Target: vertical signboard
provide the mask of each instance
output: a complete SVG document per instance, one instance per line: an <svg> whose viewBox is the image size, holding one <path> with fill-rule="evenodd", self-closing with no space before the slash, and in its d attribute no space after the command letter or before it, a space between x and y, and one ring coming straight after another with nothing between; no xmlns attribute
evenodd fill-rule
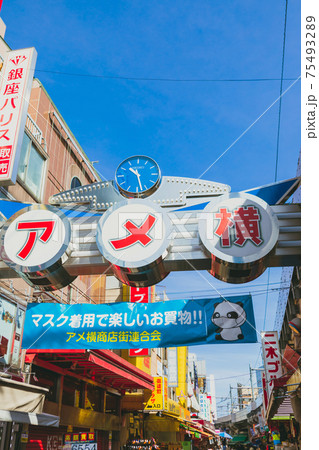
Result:
<svg viewBox="0 0 319 450"><path fill-rule="evenodd" d="M154 377L154 389L151 396L146 405L145 408L146 411L152 410L161 411L164 409L164 393L163 378L161 377Z"/></svg>
<svg viewBox="0 0 319 450"><path fill-rule="evenodd" d="M268 407L268 395L267 388L266 377L265 372L262 372L262 380L263 396L264 402L263 400L264 409L264 413L266 414Z"/></svg>
<svg viewBox="0 0 319 450"><path fill-rule="evenodd" d="M168 384L167 377L163 377L163 400L164 402L163 407L164 405L164 410L167 410L168 408Z"/></svg>
<svg viewBox="0 0 319 450"><path fill-rule="evenodd" d="M177 352L177 348L175 347L171 347L167 348L167 357L168 377L168 386L171 387L177 387L178 385L178 373Z"/></svg>
<svg viewBox="0 0 319 450"><path fill-rule="evenodd" d="M17 309L15 321L15 330L12 349L12 354L11 365L14 366L19 366L22 337L22 333L25 314L25 310L20 307L17 308Z"/></svg>
<svg viewBox="0 0 319 450"><path fill-rule="evenodd" d="M140 288L130 287L130 302L137 303L148 303L149 301L149 289L148 287L144 288ZM138 349L130 349L129 352L129 356L131 357L144 356L142 357L149 356L149 349L145 348L140 348Z"/></svg>
<svg viewBox="0 0 319 450"><path fill-rule="evenodd" d="M8 52L3 75L3 79L0 90L0 185L9 185L15 183L18 169L19 159L26 120L37 54L35 48L27 48Z"/></svg>
<svg viewBox="0 0 319 450"><path fill-rule="evenodd" d="M282 377L282 370L278 335L276 331L266 331L261 333L262 339L262 344L264 367L265 369L268 399L270 395L273 387L273 380Z"/></svg>
<svg viewBox="0 0 319 450"><path fill-rule="evenodd" d="M209 403L206 394L199 394L199 395L200 415L203 419L208 421L210 420L209 413Z"/></svg>
<svg viewBox="0 0 319 450"><path fill-rule="evenodd" d="M0 362L7 364L11 364L11 351L13 339L15 324L15 320L17 307L13 304L5 299L0 297Z"/></svg>

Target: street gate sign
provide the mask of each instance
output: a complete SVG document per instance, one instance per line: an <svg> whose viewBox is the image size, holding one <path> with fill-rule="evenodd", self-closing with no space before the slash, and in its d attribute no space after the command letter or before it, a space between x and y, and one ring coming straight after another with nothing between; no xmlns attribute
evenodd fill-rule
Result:
<svg viewBox="0 0 319 450"><path fill-rule="evenodd" d="M282 204L299 185L301 179L297 178L236 193L230 193L230 186L209 181L187 178L162 176L156 163L151 158L135 156L120 164L115 177L117 185L111 180L78 187L55 195L50 200L50 205L29 205L0 200L0 211L6 219L1 229L0 278L9 278L22 276L29 284L43 290L59 289L73 281L78 274L99 274L114 275L122 282L132 287L147 287L162 281L171 271L206 270L222 281L233 283L244 283L259 277L268 266L291 266L300 264L300 204Z"/></svg>

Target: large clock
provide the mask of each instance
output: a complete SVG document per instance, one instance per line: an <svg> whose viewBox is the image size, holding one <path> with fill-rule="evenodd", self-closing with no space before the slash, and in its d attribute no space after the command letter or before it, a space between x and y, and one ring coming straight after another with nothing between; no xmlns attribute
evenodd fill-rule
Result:
<svg viewBox="0 0 319 450"><path fill-rule="evenodd" d="M118 167L116 171L115 178L118 188L122 194L128 197L145 197L153 193L159 186L161 178L160 170L158 165L152 158L145 156L132 156L123 161Z"/></svg>

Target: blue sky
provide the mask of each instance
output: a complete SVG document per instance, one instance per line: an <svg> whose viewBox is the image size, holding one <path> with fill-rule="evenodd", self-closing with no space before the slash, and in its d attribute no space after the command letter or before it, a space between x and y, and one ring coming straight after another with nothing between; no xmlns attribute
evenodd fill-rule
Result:
<svg viewBox="0 0 319 450"><path fill-rule="evenodd" d="M279 97L285 8L285 0L252 1L175 0L95 1L40 1L4 0L1 15L7 26L6 40L13 49L34 46L38 53L36 76L43 84L77 139L91 160L99 160L95 167L104 178L113 180L116 167L125 158L134 154L146 154L157 160L164 175L198 177L212 165L202 178L229 184L234 192L273 182L275 177L276 148L279 102L265 112ZM300 74L300 1L293 1L288 6L284 75L283 90L289 89L282 99L278 168L278 180L295 177L300 147L300 80L290 87ZM227 346L196 347L198 355L206 358L209 370L219 378L248 372L248 364L254 365L259 353L259 344L244 344ZM218 289L229 287L203 272L204 278L196 273L169 275L163 282L168 293L184 291L187 295L192 291L210 289L212 284ZM253 296L258 330L263 327L266 293ZM273 327L278 291L271 291L268 300L266 327ZM228 395L230 379L217 382L217 395ZM271 269L270 281L277 284L280 279L280 269ZM264 78L277 79L266 81L204 81L209 80L247 80ZM267 272L253 284L267 284ZM227 152L214 164L218 157L229 148Z"/></svg>

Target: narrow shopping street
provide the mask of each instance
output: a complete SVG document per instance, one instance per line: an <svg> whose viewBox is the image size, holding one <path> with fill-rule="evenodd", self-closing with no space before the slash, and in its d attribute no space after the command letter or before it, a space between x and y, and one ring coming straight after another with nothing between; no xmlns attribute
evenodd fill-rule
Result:
<svg viewBox="0 0 319 450"><path fill-rule="evenodd" d="M0 450L297 450L315 448L306 444L309 433L301 433L301 165L305 146L311 154L317 140L315 125L299 126L305 103L314 122L318 95L315 60L315 31L318 19L310 0L301 13L301 2L275 1L264 2L156 1L30 2L2 0L0 8ZM305 55L308 75L301 80L300 46ZM310 76L312 84L306 97L303 92Z"/></svg>

